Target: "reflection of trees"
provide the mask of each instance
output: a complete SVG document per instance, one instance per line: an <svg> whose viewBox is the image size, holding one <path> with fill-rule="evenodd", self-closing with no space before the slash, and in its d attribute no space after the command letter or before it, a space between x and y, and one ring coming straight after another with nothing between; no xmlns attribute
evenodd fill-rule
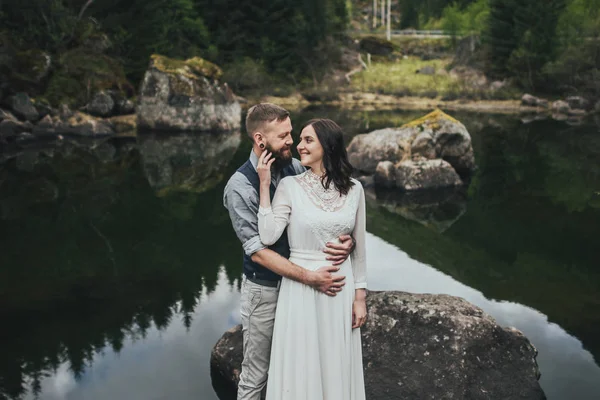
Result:
<svg viewBox="0 0 600 400"><path fill-rule="evenodd" d="M488 128L473 137L479 170L469 188L469 197L466 213L441 235L389 212L375 204L368 206L369 231L397 245L415 259L431 265L492 298L514 301L534 307L578 337L596 357L600 357L600 314L599 310L600 274L597 268L597 239L600 235L600 213L588 199L600 181L595 147L584 126L575 132L556 132L556 125L548 126L546 121L524 125L509 123Z"/></svg>
<svg viewBox="0 0 600 400"><path fill-rule="evenodd" d="M127 337L143 337L152 326L162 329L176 319L187 327L191 325L193 312L204 290L210 293L216 287L218 267L225 264L231 282L241 274L241 250L222 204L223 181L213 183L213 188L202 193L174 191L159 197L148 184L136 145L110 142L116 150L109 159L102 159L89 148L66 146L47 155L37 152L27 168L18 167L24 161L12 160L0 170L0 203L4 212L0 221L0 238L3 250L0 254L0 310L3 328L2 342L9 345L0 358L0 396L15 399L23 395L26 387L39 391L41 379L67 361L75 376L80 376L96 354L107 346L118 352ZM173 204L185 204L185 217L174 217ZM220 166L219 173L226 177L232 172L233 167Z"/></svg>

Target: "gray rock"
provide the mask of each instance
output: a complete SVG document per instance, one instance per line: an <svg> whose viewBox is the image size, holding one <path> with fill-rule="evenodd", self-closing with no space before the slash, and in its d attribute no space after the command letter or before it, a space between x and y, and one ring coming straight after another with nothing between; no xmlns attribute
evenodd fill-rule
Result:
<svg viewBox="0 0 600 400"><path fill-rule="evenodd" d="M416 133L408 129L407 130L387 128L374 131L368 134L361 134L354 137L348 146L347 150L350 163L358 170L370 174L374 173L380 161L387 160L395 163L403 159L405 154L409 154L410 150L410 146Z"/></svg>
<svg viewBox="0 0 600 400"><path fill-rule="evenodd" d="M571 109L575 109L584 110L588 109L590 104L588 100L580 96L570 96L566 98L566 101Z"/></svg>
<svg viewBox="0 0 600 400"><path fill-rule="evenodd" d="M92 99L89 103L86 108L88 112L92 115L102 117L108 117L112 115L115 108L115 103L113 99L110 94L104 91L100 91L94 95Z"/></svg>
<svg viewBox="0 0 600 400"><path fill-rule="evenodd" d="M490 90L495 91L499 90L505 87L506 87L507 83L506 81L492 81L490 85Z"/></svg>
<svg viewBox="0 0 600 400"><path fill-rule="evenodd" d="M521 99L521 103L522 105L535 107L537 106L540 99L532 95L528 94L524 94Z"/></svg>
<svg viewBox="0 0 600 400"><path fill-rule="evenodd" d="M33 134L37 136L40 135L53 135L64 134L81 136L96 137L111 135L116 133L111 123L107 121L79 112L74 112L70 118L61 118L61 116L50 117L49 114L37 124L33 129Z"/></svg>
<svg viewBox="0 0 600 400"><path fill-rule="evenodd" d="M116 104L116 109L118 114L121 115L125 115L134 114L136 110L135 109L135 105L132 100L126 99L120 99Z"/></svg>
<svg viewBox="0 0 600 400"><path fill-rule="evenodd" d="M597 101L594 107L594 112L596 113L600 113L600 100L598 101Z"/></svg>
<svg viewBox="0 0 600 400"><path fill-rule="evenodd" d="M436 158L437 154L436 149L436 144L430 132L423 132L418 134L411 144L411 155L418 155L424 157L428 159L432 159Z"/></svg>
<svg viewBox="0 0 600 400"><path fill-rule="evenodd" d="M39 119L39 114L30 98L28 94L23 92L20 92L11 97L10 102L11 107L14 113L19 117L28 121L34 122Z"/></svg>
<svg viewBox="0 0 600 400"><path fill-rule="evenodd" d="M368 315L367 322L361 330L366 393L369 400L418 399L519 399L543 400L545 396L538 382L540 375L536 360L537 351L525 336L517 329L500 327L494 319L463 299L447 295L415 294L400 292L369 292L367 299ZM211 376L222 384L227 383L232 392L238 384L242 357L242 340L241 325L226 332L216 344L211 355Z"/></svg>
<svg viewBox="0 0 600 400"><path fill-rule="evenodd" d="M221 84L218 80L222 73L217 66L199 58L194 58L186 61L172 60L162 56L153 56L150 66L145 75L140 92L139 104L137 108L138 126L143 129L168 130L225 131L239 129L241 125L241 107L234 95L226 84Z"/></svg>
<svg viewBox="0 0 600 400"><path fill-rule="evenodd" d="M0 121L7 120L17 121L17 119L13 114L8 111L1 109L0 110Z"/></svg>
<svg viewBox="0 0 600 400"><path fill-rule="evenodd" d="M425 66L416 71L416 73L426 75L434 75L435 73L435 67L433 66Z"/></svg>
<svg viewBox="0 0 600 400"><path fill-rule="evenodd" d="M389 128L355 136L347 148L349 159L353 166L362 173L373 174L381 161L390 161L394 165L400 161L423 157L427 159L444 159L460 174L467 174L475 169L475 160L470 136L464 125L439 110L437 110L415 121L409 123L399 128Z"/></svg>
<svg viewBox="0 0 600 400"><path fill-rule="evenodd" d="M4 138L9 137L15 136L23 132L31 132L33 125L29 122L24 122L7 119L0 122L0 137Z"/></svg>
<svg viewBox="0 0 600 400"><path fill-rule="evenodd" d="M38 111L39 117L40 119L55 112L50 105L50 104L44 101L37 101L35 105L36 110Z"/></svg>
<svg viewBox="0 0 600 400"><path fill-rule="evenodd" d="M449 163L440 159L430 160L423 159L416 161L403 161L390 167L390 162L382 162L378 167L374 177L377 185L390 188L397 188L407 191L436 189L460 186L462 182L459 176Z"/></svg>
<svg viewBox="0 0 600 400"><path fill-rule="evenodd" d="M553 113L562 114L568 114L570 110L570 107L568 103L564 101L560 100L552 102L552 109Z"/></svg>
<svg viewBox="0 0 600 400"><path fill-rule="evenodd" d="M59 105L58 112L58 116L62 121L66 121L74 115L74 113L70 108L68 105L63 103Z"/></svg>

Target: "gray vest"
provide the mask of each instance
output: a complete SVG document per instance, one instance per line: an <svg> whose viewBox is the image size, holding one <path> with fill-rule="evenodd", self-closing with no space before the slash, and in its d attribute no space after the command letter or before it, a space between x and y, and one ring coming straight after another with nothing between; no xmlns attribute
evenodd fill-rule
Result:
<svg viewBox="0 0 600 400"><path fill-rule="evenodd" d="M243 264L243 271L246 276L250 278L273 281L281 280L281 276L264 267L259 264L252 261L251 257L244 253ZM258 174L249 160L237 170L245 176L255 189L257 193L260 193L260 182ZM285 258L289 258L290 254L290 250L286 228L277 242L267 247ZM290 164L281 171L281 177L292 176L296 175L293 165ZM276 188L272 183L270 186L270 197L272 201Z"/></svg>

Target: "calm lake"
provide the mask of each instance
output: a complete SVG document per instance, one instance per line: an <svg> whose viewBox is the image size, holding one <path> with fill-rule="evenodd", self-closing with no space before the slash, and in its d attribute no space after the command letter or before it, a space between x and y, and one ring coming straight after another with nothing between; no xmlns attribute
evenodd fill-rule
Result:
<svg viewBox="0 0 600 400"><path fill-rule="evenodd" d="M95 141L32 143L17 155L0 155L0 399L76 400L115 399L218 399L210 380L209 359L213 345L225 330L239 323L239 292L242 251L221 201L226 180L249 156L250 142L241 134L146 134ZM537 347L542 386L549 399L600 399L600 121L589 120L577 126L551 120L523 121L516 117L448 112L465 124L472 136L478 169L468 188L462 192L412 196L370 191L367 196L369 289L429 293L446 293L462 297L482 308L504 326L515 326ZM296 137L301 123L315 116L328 117L343 125L349 140L353 135L408 122L425 112L387 111L347 111L329 108L316 108L292 114Z"/></svg>

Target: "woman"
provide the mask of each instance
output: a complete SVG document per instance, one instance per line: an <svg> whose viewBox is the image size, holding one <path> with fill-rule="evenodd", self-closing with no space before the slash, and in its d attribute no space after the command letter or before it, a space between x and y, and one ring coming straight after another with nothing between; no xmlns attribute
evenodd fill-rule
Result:
<svg viewBox="0 0 600 400"><path fill-rule="evenodd" d="M351 178L352 167L348 161L341 128L330 119L310 120L302 130L297 148L302 165L309 169L300 175L283 178L279 184L271 205L269 194L271 179L270 169L274 160L267 151L261 155L257 168L260 179L260 204L258 219L260 239L265 244L275 243L286 227L291 250L290 260L306 269L315 270L327 264L322 250L326 243L344 234L352 234L356 242L356 246L350 258L340 265L339 273L346 276L346 285L336 296L330 297L300 283L283 278L278 299L273 338L267 393L267 400L365 400L360 329L366 318L365 202L363 189L359 182Z"/></svg>

